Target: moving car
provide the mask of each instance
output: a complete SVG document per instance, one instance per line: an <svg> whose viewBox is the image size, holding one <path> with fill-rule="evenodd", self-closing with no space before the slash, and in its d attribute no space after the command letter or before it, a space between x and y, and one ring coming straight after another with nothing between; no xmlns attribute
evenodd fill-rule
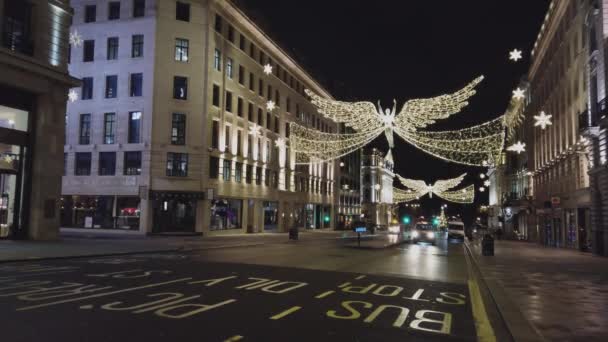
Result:
<svg viewBox="0 0 608 342"><path fill-rule="evenodd" d="M448 224L448 239L457 239L463 241L464 241L465 235L465 227L463 222L461 221L449 221Z"/></svg>
<svg viewBox="0 0 608 342"><path fill-rule="evenodd" d="M425 222L418 222L411 234L412 243L425 242L430 243L434 245L436 244L436 240L437 234L432 224Z"/></svg>

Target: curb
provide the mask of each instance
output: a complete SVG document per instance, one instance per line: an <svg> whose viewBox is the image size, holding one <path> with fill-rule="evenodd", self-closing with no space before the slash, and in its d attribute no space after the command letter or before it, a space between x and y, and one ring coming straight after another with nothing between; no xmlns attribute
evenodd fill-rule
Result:
<svg viewBox="0 0 608 342"><path fill-rule="evenodd" d="M470 248L468 240L463 244L469 258L472 262L471 263L474 267L480 281L480 285L483 285L488 291L488 296L492 303L486 303L486 305L493 305L498 313L504 324L505 328L513 341L519 342L536 341L546 341L534 326L528 321L515 303L507 298L504 288L495 280L486 278L481 270L478 259Z"/></svg>

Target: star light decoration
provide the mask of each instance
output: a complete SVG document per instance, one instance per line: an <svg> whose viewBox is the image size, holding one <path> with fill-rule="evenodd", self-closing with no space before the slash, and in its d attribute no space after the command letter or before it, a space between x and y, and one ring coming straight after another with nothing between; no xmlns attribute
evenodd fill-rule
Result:
<svg viewBox="0 0 608 342"><path fill-rule="evenodd" d="M515 50L509 52L509 59L515 62L516 62L523 58L522 55L522 51L517 49L513 49Z"/></svg>
<svg viewBox="0 0 608 342"><path fill-rule="evenodd" d="M518 142L508 147L507 146L507 151L515 152L518 154L522 154L520 153L525 152L525 148L526 144L521 142L522 141L518 141Z"/></svg>
<svg viewBox="0 0 608 342"><path fill-rule="evenodd" d="M551 119L553 115L548 115L543 111L541 111L539 115L534 115L535 122L534 127L540 126L541 130L545 130L547 126L552 125Z"/></svg>
<svg viewBox="0 0 608 342"><path fill-rule="evenodd" d="M69 101L73 103L73 102L77 101L78 97L78 96L77 92L73 89L71 89L68 94L68 97Z"/></svg>
<svg viewBox="0 0 608 342"><path fill-rule="evenodd" d="M432 198L433 194L445 200L456 203L469 204L474 202L474 186L471 185L459 190L451 190L460 185L467 174L462 175L453 179L443 180L438 180L432 185L427 184L425 181L408 179L402 177L398 175L397 176L401 184L409 189L405 190L394 188L393 191L393 198L396 203L410 202L419 198L427 194Z"/></svg>
<svg viewBox="0 0 608 342"><path fill-rule="evenodd" d="M490 180L486 180L485 182L484 180L484 185L485 187L489 187L491 185L491 181Z"/></svg>
<svg viewBox="0 0 608 342"><path fill-rule="evenodd" d="M520 88L517 88L517 89L513 91L513 98L517 100L520 100L525 98L525 90Z"/></svg>
<svg viewBox="0 0 608 342"><path fill-rule="evenodd" d="M263 67L263 71L266 75L270 75L272 73L273 69L272 65L268 64L265 64Z"/></svg>
<svg viewBox="0 0 608 342"><path fill-rule="evenodd" d="M306 90L318 112L334 122L343 124L353 129L354 133L343 134L326 133L302 126L294 122L290 123L291 131L291 145L296 153L296 164L330 161L352 152L366 145L384 132L391 149L393 145L393 133L397 133L403 139L417 148L438 158L466 165L481 166L483 161L496 160L503 148L504 130L502 117L476 126L454 131L427 131L423 129L439 120L447 118L459 112L468 104L467 100L475 94L475 87L482 81L483 77L479 77L457 92L425 99L413 99L406 102L397 115L395 100L392 108L385 109L370 102L344 102L323 98L310 91Z"/></svg>
<svg viewBox="0 0 608 342"><path fill-rule="evenodd" d="M281 150L285 149L286 145L286 140L284 138L280 137L275 141L275 147L276 147L280 150Z"/></svg>
<svg viewBox="0 0 608 342"><path fill-rule="evenodd" d="M79 47L82 45L83 41L83 40L78 31L75 30L71 32L69 36L69 43L74 47Z"/></svg>
<svg viewBox="0 0 608 342"><path fill-rule="evenodd" d="M274 101L270 100L266 103L266 109L271 112L276 108L276 105Z"/></svg>

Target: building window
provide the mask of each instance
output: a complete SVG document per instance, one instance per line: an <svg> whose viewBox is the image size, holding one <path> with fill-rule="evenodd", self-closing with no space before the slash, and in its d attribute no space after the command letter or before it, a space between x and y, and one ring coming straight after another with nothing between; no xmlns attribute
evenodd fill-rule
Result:
<svg viewBox="0 0 608 342"><path fill-rule="evenodd" d="M167 154L166 175L172 177L187 177L188 165L188 154L184 153L178 153L168 152Z"/></svg>
<svg viewBox="0 0 608 342"><path fill-rule="evenodd" d="M241 130L237 130L237 148L236 155L241 155L242 153L242 132Z"/></svg>
<svg viewBox="0 0 608 342"><path fill-rule="evenodd" d="M263 110L260 108L258 108L257 115L257 124L260 126L264 125L263 124Z"/></svg>
<svg viewBox="0 0 608 342"><path fill-rule="evenodd" d="M130 75L130 96L133 97L137 97L142 96L143 88L143 74L141 73L135 73Z"/></svg>
<svg viewBox="0 0 608 342"><path fill-rule="evenodd" d="M85 40L83 44L83 62L90 62L94 61L95 40Z"/></svg>
<svg viewBox="0 0 608 342"><path fill-rule="evenodd" d="M128 133L128 143L139 143L141 138L141 120L142 112L129 112Z"/></svg>
<svg viewBox="0 0 608 342"><path fill-rule="evenodd" d="M220 50L216 48L214 52L214 69L218 71L221 71L221 52Z"/></svg>
<svg viewBox="0 0 608 342"><path fill-rule="evenodd" d="M223 163L223 180L226 181L230 181L231 175L231 161L229 160L224 160Z"/></svg>
<svg viewBox="0 0 608 342"><path fill-rule="evenodd" d="M85 11L84 22L87 23L95 22L96 20L96 5L89 5L85 6Z"/></svg>
<svg viewBox="0 0 608 342"><path fill-rule="evenodd" d="M223 199L219 199L211 200L210 215L210 224L209 229L212 231L217 231L233 229L240 229L242 226L242 216L243 202L242 200L228 199Z"/></svg>
<svg viewBox="0 0 608 342"><path fill-rule="evenodd" d="M250 122L254 122L254 117L253 119L254 111L254 107L253 103L249 103L248 106L248 121Z"/></svg>
<svg viewBox="0 0 608 342"><path fill-rule="evenodd" d="M223 19L220 15L216 14L215 19L214 27L216 32L221 33L222 31Z"/></svg>
<svg viewBox="0 0 608 342"><path fill-rule="evenodd" d="M136 58L143 57L144 51L143 52L144 42L144 36L140 34L136 35L132 35L132 58Z"/></svg>
<svg viewBox="0 0 608 342"><path fill-rule="evenodd" d="M251 71L249 74L249 89L250 91L254 91L255 89L255 78L253 73Z"/></svg>
<svg viewBox="0 0 608 342"><path fill-rule="evenodd" d="M225 110L228 112L232 112L232 93L228 91L226 91L225 98Z"/></svg>
<svg viewBox="0 0 608 342"><path fill-rule="evenodd" d="M186 115L178 113L173 113L172 120L172 128L171 143L174 145L185 145L186 133Z"/></svg>
<svg viewBox="0 0 608 342"><path fill-rule="evenodd" d="M178 76L174 76L173 95L174 99L186 100L187 98L187 78L185 77Z"/></svg>
<svg viewBox="0 0 608 342"><path fill-rule="evenodd" d="M111 37L107 39L107 59L110 60L116 60L118 57L119 37Z"/></svg>
<svg viewBox="0 0 608 342"><path fill-rule="evenodd" d="M249 54L250 58L255 59L255 44L252 42L251 41L249 48Z"/></svg>
<svg viewBox="0 0 608 342"><path fill-rule="evenodd" d="M258 81L258 95L261 97L263 97L264 85L262 78L259 78Z"/></svg>
<svg viewBox="0 0 608 342"><path fill-rule="evenodd" d="M239 67L238 80L239 84L244 85L245 79L245 70L243 66L241 65L239 65Z"/></svg>
<svg viewBox="0 0 608 342"><path fill-rule="evenodd" d="M91 152L76 152L75 155L75 162L74 175L82 176L86 176L90 175L91 171Z"/></svg>
<svg viewBox="0 0 608 342"><path fill-rule="evenodd" d="M181 2L177 1L179 2L176 2L176 20L188 22L190 21L190 4Z"/></svg>
<svg viewBox="0 0 608 342"><path fill-rule="evenodd" d="M116 152L99 152L99 158L98 175L102 176L109 175L115 175L116 161Z"/></svg>
<svg viewBox="0 0 608 342"><path fill-rule="evenodd" d="M272 118L270 113L268 111L266 114L266 127L269 131L271 129L272 125Z"/></svg>
<svg viewBox="0 0 608 342"><path fill-rule="evenodd" d="M85 77L83 78L82 79L82 87L81 96L82 100L88 100L93 98L93 78L91 77Z"/></svg>
<svg viewBox="0 0 608 342"><path fill-rule="evenodd" d="M104 116L104 136L103 143L106 144L114 144L115 142L115 113L105 113Z"/></svg>
<svg viewBox="0 0 608 342"><path fill-rule="evenodd" d="M289 97L287 97L286 100L286 112L291 113L291 101Z"/></svg>
<svg viewBox="0 0 608 342"><path fill-rule="evenodd" d="M246 182L247 184L251 184L253 179L253 166L251 165L246 165Z"/></svg>
<svg viewBox="0 0 608 342"><path fill-rule="evenodd" d="M285 137L288 138L290 137L290 126L289 122L286 122L285 125Z"/></svg>
<svg viewBox="0 0 608 342"><path fill-rule="evenodd" d="M230 126L225 126L225 129L224 142L226 150L230 149L231 144L230 143Z"/></svg>
<svg viewBox="0 0 608 342"><path fill-rule="evenodd" d="M274 123L274 131L277 135L279 132L279 117L277 116L275 116Z"/></svg>
<svg viewBox="0 0 608 342"><path fill-rule="evenodd" d="M210 157L209 162L209 178L212 179L217 179L219 176L219 158L215 157Z"/></svg>
<svg viewBox="0 0 608 342"><path fill-rule="evenodd" d="M133 3L133 17L143 17L145 14L145 0L134 0Z"/></svg>
<svg viewBox="0 0 608 342"><path fill-rule="evenodd" d="M214 84L213 86L212 97L212 102L213 106L218 107L220 107L220 88L219 86Z"/></svg>
<svg viewBox="0 0 608 342"><path fill-rule="evenodd" d="M108 98L116 98L117 96L117 76L115 75L108 75L110 76L106 76L106 80L105 97Z"/></svg>
<svg viewBox="0 0 608 342"><path fill-rule="evenodd" d="M243 99L239 97L237 99L237 114L239 117L243 117L243 110L244 112L243 103Z"/></svg>
<svg viewBox="0 0 608 342"><path fill-rule="evenodd" d="M211 147L215 149L218 149L219 145L219 122L214 120L212 123L212 128L211 143Z"/></svg>
<svg viewBox="0 0 608 342"><path fill-rule="evenodd" d="M114 2L109 2L108 19L109 20L115 20L120 19L120 2L118 1L112 1Z"/></svg>
<svg viewBox="0 0 608 342"><path fill-rule="evenodd" d="M265 169L265 177L264 182L265 186L270 186L271 174L271 170L269 169Z"/></svg>
<svg viewBox="0 0 608 342"><path fill-rule="evenodd" d="M263 51L259 51L259 63L260 65L264 65L265 63L264 64L265 59L265 55Z"/></svg>
<svg viewBox="0 0 608 342"><path fill-rule="evenodd" d="M228 78L232 79L233 77L233 62L232 58L228 57L226 63L226 74Z"/></svg>
<svg viewBox="0 0 608 342"><path fill-rule="evenodd" d="M240 50L245 51L246 49L246 39L244 35L242 34L240 34L239 46Z"/></svg>
<svg viewBox="0 0 608 342"><path fill-rule="evenodd" d="M91 124L91 114L81 114L80 116L79 139L79 144L83 145L87 145L90 144Z"/></svg>
<svg viewBox="0 0 608 342"><path fill-rule="evenodd" d="M236 162L235 165L235 181L239 183L243 182L242 181L242 176L243 164L239 162Z"/></svg>
<svg viewBox="0 0 608 342"><path fill-rule="evenodd" d="M177 61L188 62L189 42L187 39L177 38L176 37L175 46L175 60Z"/></svg>
<svg viewBox="0 0 608 342"><path fill-rule="evenodd" d="M233 26L229 25L228 28L228 40L232 43L236 42L235 41L235 31Z"/></svg>
<svg viewBox="0 0 608 342"><path fill-rule="evenodd" d="M124 175L141 175L141 157L142 155L140 151L129 151L124 153Z"/></svg>
<svg viewBox="0 0 608 342"><path fill-rule="evenodd" d="M261 185L262 181L262 168L260 167L256 167L256 174L255 181L256 185Z"/></svg>

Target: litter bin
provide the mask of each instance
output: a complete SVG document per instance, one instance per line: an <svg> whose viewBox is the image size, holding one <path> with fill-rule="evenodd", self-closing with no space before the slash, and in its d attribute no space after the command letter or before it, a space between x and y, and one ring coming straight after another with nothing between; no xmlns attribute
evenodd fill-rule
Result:
<svg viewBox="0 0 608 342"><path fill-rule="evenodd" d="M297 228L293 228L289 229L289 239L292 240L298 240L298 238L299 232Z"/></svg>
<svg viewBox="0 0 608 342"><path fill-rule="evenodd" d="M487 234L485 234L481 242L482 246L482 255L485 256L493 256L494 254L494 240L491 235Z"/></svg>

